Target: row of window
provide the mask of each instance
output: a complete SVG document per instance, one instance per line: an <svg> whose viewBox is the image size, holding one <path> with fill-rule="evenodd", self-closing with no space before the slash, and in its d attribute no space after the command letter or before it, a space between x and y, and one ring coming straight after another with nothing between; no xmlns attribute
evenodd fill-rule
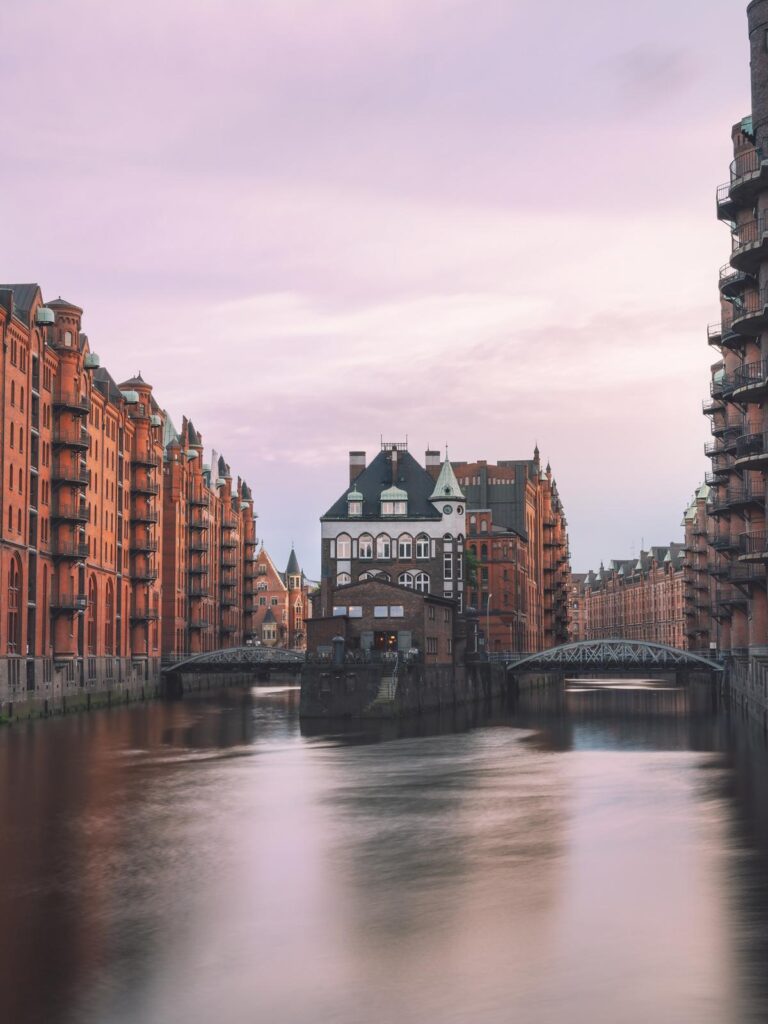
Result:
<svg viewBox="0 0 768 1024"><path fill-rule="evenodd" d="M430 589L430 575L423 572L414 573L404 572L398 575L397 583L405 588L414 589L420 592L429 593ZM370 570L360 574L357 580L378 579L387 582L391 581L390 574L382 570ZM336 582L338 586L348 585L352 583L352 578L349 573L343 572L337 575Z"/></svg>

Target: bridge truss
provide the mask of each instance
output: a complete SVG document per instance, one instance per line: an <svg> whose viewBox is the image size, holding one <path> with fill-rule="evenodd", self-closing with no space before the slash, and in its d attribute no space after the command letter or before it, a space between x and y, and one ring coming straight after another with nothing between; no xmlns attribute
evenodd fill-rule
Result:
<svg viewBox="0 0 768 1024"><path fill-rule="evenodd" d="M161 669L166 672L215 670L220 671L246 669L293 667L302 665L305 660L304 652L260 645L246 645L202 653L176 661L164 663Z"/></svg>
<svg viewBox="0 0 768 1024"><path fill-rule="evenodd" d="M503 659L509 668L517 670L521 667L593 668L597 669L626 668L665 669L683 667L704 667L711 671L722 671L722 663L692 652L657 643L617 639L583 641L562 645L516 659L512 656Z"/></svg>

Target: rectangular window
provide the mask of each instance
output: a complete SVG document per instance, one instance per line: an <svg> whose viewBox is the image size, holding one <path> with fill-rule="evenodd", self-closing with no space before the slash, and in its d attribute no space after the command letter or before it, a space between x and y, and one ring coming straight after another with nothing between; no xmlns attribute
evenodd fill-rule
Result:
<svg viewBox="0 0 768 1024"><path fill-rule="evenodd" d="M404 617L404 606L390 606L389 611L390 617L395 618L400 618Z"/></svg>
<svg viewBox="0 0 768 1024"><path fill-rule="evenodd" d="M435 620L435 608L432 604L428 608L428 618L431 622Z"/></svg>
<svg viewBox="0 0 768 1024"><path fill-rule="evenodd" d="M453 558L451 553L444 553L444 580L452 580L453 576Z"/></svg>
<svg viewBox="0 0 768 1024"><path fill-rule="evenodd" d="M374 606L374 617L379 618L387 618L389 613L388 606Z"/></svg>
<svg viewBox="0 0 768 1024"><path fill-rule="evenodd" d="M450 656L453 652L452 649L453 645L452 640L451 638L447 638L446 644L447 646L447 652Z"/></svg>
<svg viewBox="0 0 768 1024"><path fill-rule="evenodd" d="M363 611L361 606L349 606L348 611L348 616L351 618L362 618Z"/></svg>
<svg viewBox="0 0 768 1024"><path fill-rule="evenodd" d="M333 616L344 616L347 614L347 610L346 606L333 606Z"/></svg>
<svg viewBox="0 0 768 1024"><path fill-rule="evenodd" d="M437 637L426 637L426 653L434 655L437 654Z"/></svg>

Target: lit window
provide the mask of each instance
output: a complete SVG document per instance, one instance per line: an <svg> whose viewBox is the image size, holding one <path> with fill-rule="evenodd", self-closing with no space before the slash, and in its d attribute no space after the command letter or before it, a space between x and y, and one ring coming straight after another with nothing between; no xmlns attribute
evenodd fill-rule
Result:
<svg viewBox="0 0 768 1024"><path fill-rule="evenodd" d="M333 606L333 616L344 616L347 614L347 610L346 606Z"/></svg>
<svg viewBox="0 0 768 1024"><path fill-rule="evenodd" d="M351 618L362 618L363 613L362 606L349 606L348 611L348 616Z"/></svg>

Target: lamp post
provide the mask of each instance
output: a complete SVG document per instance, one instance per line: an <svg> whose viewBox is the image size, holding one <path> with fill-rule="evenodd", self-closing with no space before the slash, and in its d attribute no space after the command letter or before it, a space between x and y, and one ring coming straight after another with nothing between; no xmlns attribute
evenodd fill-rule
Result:
<svg viewBox="0 0 768 1024"><path fill-rule="evenodd" d="M492 592L489 592L487 597L486 614L486 652L490 654L490 607L492 595Z"/></svg>

